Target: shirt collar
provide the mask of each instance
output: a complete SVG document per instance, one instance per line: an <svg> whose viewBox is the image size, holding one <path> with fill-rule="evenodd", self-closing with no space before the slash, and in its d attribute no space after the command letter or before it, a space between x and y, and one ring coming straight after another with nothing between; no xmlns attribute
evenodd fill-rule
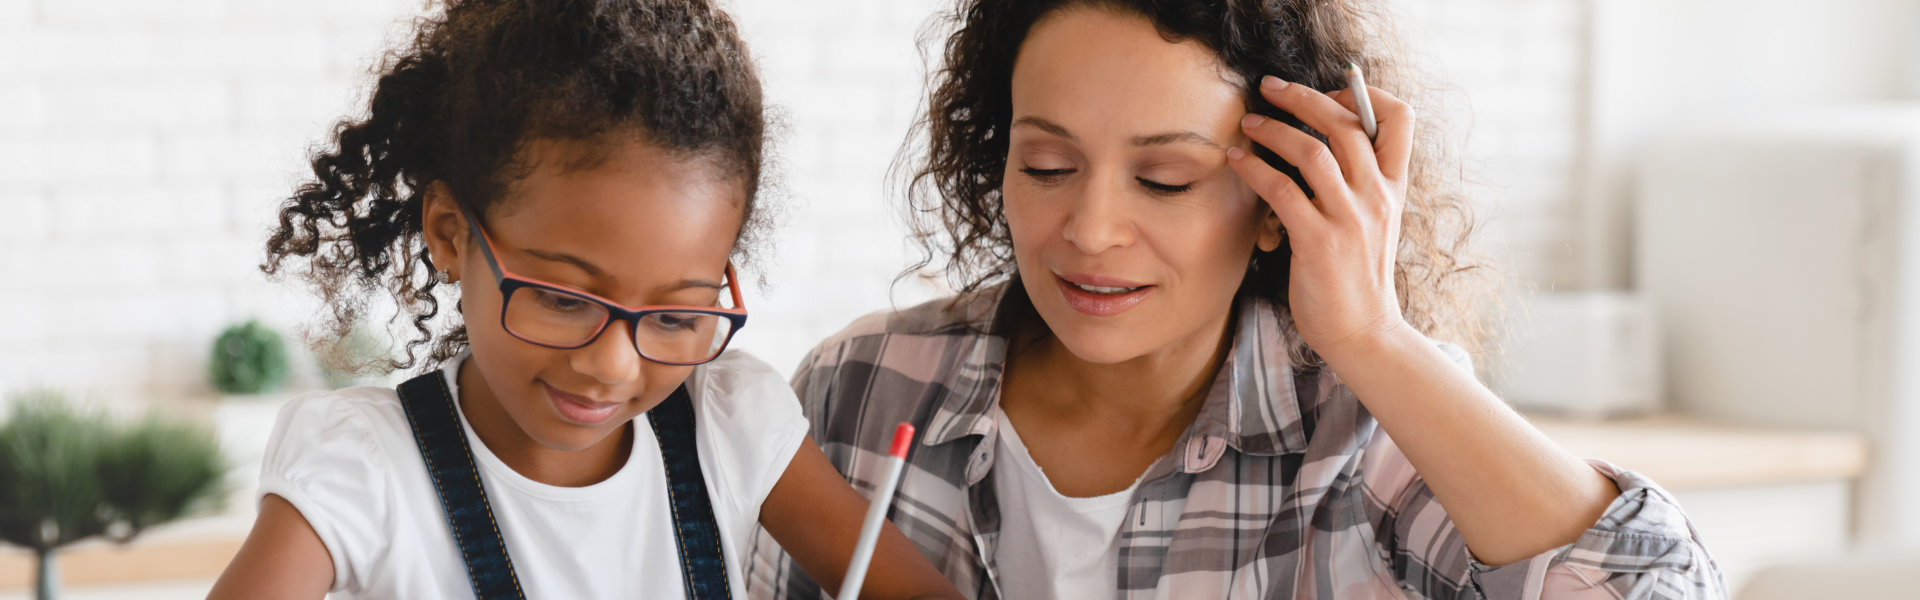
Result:
<svg viewBox="0 0 1920 600"><path fill-rule="evenodd" d="M953 358L958 363L945 379L946 393L940 398L935 415L929 422L923 444L939 445L972 435L984 436L993 431L991 410L997 402L1003 376L1008 344L996 321L1007 312L1003 305L1010 299L1008 290L1018 289L1017 280L973 293L957 300L952 312L958 317L954 334L959 337Z"/></svg>
<svg viewBox="0 0 1920 600"><path fill-rule="evenodd" d="M1232 344L1196 419L1176 445L1181 469L1192 474L1210 469L1228 447L1245 454L1269 456L1304 452L1307 445L1301 399L1296 389L1285 330L1289 315L1265 300L1245 294L1236 302ZM988 435L993 429L991 409L998 400L1008 345L999 325L1006 313L1011 295L1020 289L1015 281L984 290L958 301L955 308L966 330L954 356L959 362L926 433L925 444L938 445L971 435Z"/></svg>

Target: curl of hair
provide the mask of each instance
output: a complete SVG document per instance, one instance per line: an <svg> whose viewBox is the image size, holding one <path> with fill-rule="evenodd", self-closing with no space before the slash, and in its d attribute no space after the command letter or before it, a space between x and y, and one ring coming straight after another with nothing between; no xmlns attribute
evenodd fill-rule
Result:
<svg viewBox="0 0 1920 600"><path fill-rule="evenodd" d="M389 298L412 327L401 353L353 366L388 371L441 363L466 348L465 325L442 316L442 303L459 299L433 278L421 226L423 194L433 182L445 184L456 202L484 216L529 168L521 149L535 139L563 139L608 149L638 141L711 164L744 184L746 217L734 246L735 259L747 259L769 226L758 204L768 122L757 72L731 18L707 0L452 0L436 14L416 21L412 40L388 54L378 72L365 115L340 120L330 143L311 151L311 177L282 205L260 269L275 277L293 260L297 273L328 306L315 328L320 337L342 339L361 322L373 300Z"/></svg>
<svg viewBox="0 0 1920 600"><path fill-rule="evenodd" d="M1013 248L1000 195L1009 147L1012 72L1019 49L1033 24L1057 10L1083 8L1110 10L1147 19L1169 42L1195 41L1212 51L1226 71L1238 78L1248 110L1315 133L1296 118L1263 101L1257 87L1262 75L1273 75L1327 92L1346 87L1346 64L1359 63L1370 83L1420 108L1430 95L1424 77L1402 58L1407 54L1380 7L1362 0L961 0L927 31L950 30L940 51L943 62L932 74L927 105L894 168L904 181L908 225L923 256L901 276L940 270L961 297L1009 280L1015 273ZM1488 340L1490 314L1482 308L1497 305L1494 277L1468 244L1475 222L1444 121L1424 116L1416 130L1394 280L1405 319L1425 335L1458 343L1478 353ZM1285 244L1271 253L1254 250L1239 293L1260 295L1285 310L1291 252ZM1298 171L1263 148L1255 152L1312 193ZM1319 361L1290 330L1290 355L1302 367Z"/></svg>

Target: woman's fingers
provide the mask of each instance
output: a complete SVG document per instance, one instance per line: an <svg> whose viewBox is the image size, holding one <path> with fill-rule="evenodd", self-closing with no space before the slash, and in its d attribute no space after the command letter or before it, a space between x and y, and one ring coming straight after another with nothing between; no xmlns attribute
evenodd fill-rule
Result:
<svg viewBox="0 0 1920 600"><path fill-rule="evenodd" d="M1396 181L1405 181L1409 167L1416 122L1414 111L1410 105L1378 87L1369 86L1369 98L1377 124L1377 136L1373 141L1374 152L1381 174ZM1340 90L1328 95L1346 109L1357 114L1354 97L1349 90Z"/></svg>
<svg viewBox="0 0 1920 600"><path fill-rule="evenodd" d="M1328 145L1301 130L1286 123L1254 114L1250 114L1242 120L1242 129L1253 142L1265 147L1299 170L1307 185L1312 187L1321 211L1329 215L1353 212L1350 187L1342 170L1347 166L1335 157L1334 152ZM1292 185L1292 181L1275 169L1274 173ZM1370 165L1374 160L1369 153L1363 160ZM1267 189L1256 187L1264 196ZM1252 162L1259 162L1256 156Z"/></svg>
<svg viewBox="0 0 1920 600"><path fill-rule="evenodd" d="M1379 169L1372 144L1368 139L1356 114L1326 95L1307 86L1290 83L1273 76L1267 76L1262 79L1261 90L1262 96L1279 109L1286 111L1326 137L1328 145L1348 176L1358 178L1378 173ZM1319 185L1310 181L1317 189Z"/></svg>
<svg viewBox="0 0 1920 600"><path fill-rule="evenodd" d="M1250 188L1262 197L1276 213L1284 227L1294 235L1318 230L1325 220L1313 203L1292 179L1251 153L1235 146L1227 151L1228 164Z"/></svg>

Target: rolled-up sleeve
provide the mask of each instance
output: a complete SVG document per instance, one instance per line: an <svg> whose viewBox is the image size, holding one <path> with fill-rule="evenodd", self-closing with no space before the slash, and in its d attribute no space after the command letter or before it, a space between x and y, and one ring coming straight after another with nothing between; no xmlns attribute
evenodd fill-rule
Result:
<svg viewBox="0 0 1920 600"><path fill-rule="evenodd" d="M1421 597L1508 600L1555 600L1598 599L1673 600L1720 599L1728 597L1722 574L1674 497L1648 478L1600 460L1587 460L1594 469L1611 480L1621 492L1597 521L1574 542L1498 568L1477 562L1432 492L1391 439L1382 432L1368 444L1363 475L1375 537L1400 588ZM1462 368L1472 372L1470 356L1458 346L1442 343L1437 345Z"/></svg>
<svg viewBox="0 0 1920 600"><path fill-rule="evenodd" d="M1727 597L1723 576L1673 496L1647 478L1602 461L1590 461L1591 466L1614 481L1621 492L1596 523L1575 542L1516 563L1494 567L1472 562L1471 578L1484 597L1496 599L1618 598L1671 600L1718 599Z"/></svg>
<svg viewBox="0 0 1920 600"><path fill-rule="evenodd" d="M1494 600L1562 600L1585 599L1686 600L1722 599L1728 596L1721 573L1673 496L1647 478L1602 461L1590 460L1589 464L1616 484L1621 492L1596 523L1572 543L1511 564L1491 567L1476 561L1428 487L1411 470L1382 465L1386 481L1373 477L1371 496L1384 502L1375 524L1399 587L1424 598L1484 598Z"/></svg>

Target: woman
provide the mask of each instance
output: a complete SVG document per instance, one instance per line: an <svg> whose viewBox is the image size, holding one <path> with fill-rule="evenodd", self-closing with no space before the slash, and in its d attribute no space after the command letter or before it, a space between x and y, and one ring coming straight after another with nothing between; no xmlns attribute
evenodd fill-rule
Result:
<svg viewBox="0 0 1920 600"><path fill-rule="evenodd" d="M1466 201L1449 190L1431 138L1396 94L1407 83L1366 6L1320 0L1167 1L971 0L962 3L925 120L930 150L915 179L939 197L916 207L939 222L921 229L929 254L943 253L962 292L955 298L858 321L811 352L793 379L815 436L839 469L868 490L882 472L885 431L896 421L913 421L923 432L895 501L893 521L971 597L1312 598L1705 598L1725 595L1717 569L1670 495L1636 474L1574 457L1549 441L1474 379L1460 347L1432 343L1428 335L1452 335L1474 297L1462 248ZM814 597L813 586L762 535L749 586L757 597ZM1357 59L1381 87L1371 90L1379 137L1370 141L1343 91L1347 61Z"/></svg>

